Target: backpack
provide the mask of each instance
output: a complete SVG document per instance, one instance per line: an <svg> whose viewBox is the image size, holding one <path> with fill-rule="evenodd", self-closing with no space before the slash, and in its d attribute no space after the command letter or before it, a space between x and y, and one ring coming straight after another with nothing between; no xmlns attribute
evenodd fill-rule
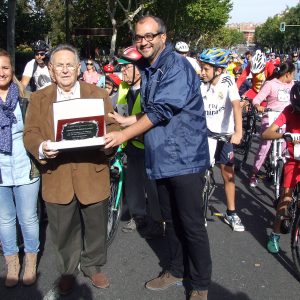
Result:
<svg viewBox="0 0 300 300"><path fill-rule="evenodd" d="M30 88L31 93L32 92L36 91L36 85L34 77L34 73L36 72L38 65L36 61L34 61L33 71L31 77L29 84Z"/></svg>

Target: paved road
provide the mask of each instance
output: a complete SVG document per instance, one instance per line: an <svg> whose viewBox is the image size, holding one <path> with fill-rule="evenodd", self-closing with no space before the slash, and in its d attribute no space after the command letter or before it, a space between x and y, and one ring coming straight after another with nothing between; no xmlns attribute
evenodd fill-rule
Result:
<svg viewBox="0 0 300 300"><path fill-rule="evenodd" d="M274 211L271 205L272 190L269 183L261 182L255 190L248 187L250 165L246 165L246 170L240 172L237 177L237 204L242 220L246 227L246 231L242 233L234 232L218 217L210 217L208 223L208 229L213 262L213 270L212 283L209 293L209 300L215 300L226 299L231 300L290 299L300 299L299 292L299 283L293 274L289 235L282 236L281 246L282 250L279 255L271 255L265 250L266 239L271 230ZM115 240L109 249L107 265L103 269L109 276L111 283L110 289L104 290L99 290L91 286L89 280L80 274L75 291L70 296L62 298L66 300L75 299L90 300L94 299L109 300L144 300L186 299L184 286L177 286L161 292L148 291L144 287L145 282L159 273L164 262L166 248L163 240L147 241L141 238L137 233L126 234L119 231ZM19 286L13 289L7 289L3 287L4 267L4 259L0 257L0 300L11 300L15 299L30 300L40 299L51 300L57 299L52 285L58 276L55 266L55 259L49 237L45 229L43 245L38 271L38 283L32 287ZM226 208L224 194L219 171L216 167L215 175L218 185L211 203L217 211L224 212ZM248 163L252 163L253 159L252 153Z"/></svg>

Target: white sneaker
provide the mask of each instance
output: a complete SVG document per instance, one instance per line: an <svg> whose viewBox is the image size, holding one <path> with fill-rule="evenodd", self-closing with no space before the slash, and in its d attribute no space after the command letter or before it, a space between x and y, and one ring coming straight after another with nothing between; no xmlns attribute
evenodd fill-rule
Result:
<svg viewBox="0 0 300 300"><path fill-rule="evenodd" d="M232 227L233 231L242 232L246 229L245 228L241 221L241 220L237 214L227 215L227 212L224 217L224 221L229 225Z"/></svg>

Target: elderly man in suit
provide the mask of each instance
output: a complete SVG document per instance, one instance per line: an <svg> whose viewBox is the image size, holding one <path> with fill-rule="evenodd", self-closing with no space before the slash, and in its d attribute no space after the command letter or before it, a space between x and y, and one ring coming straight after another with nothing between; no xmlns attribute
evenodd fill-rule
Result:
<svg viewBox="0 0 300 300"><path fill-rule="evenodd" d="M104 103L106 130L108 132L119 128L115 121L106 115L113 110L110 100L106 91L97 87L77 80L80 70L80 60L76 49L68 44L60 45L51 52L49 69L54 84L32 94L26 117L26 126L24 132L24 141L26 149L37 159L40 164L42 176L42 195L45 202L48 215L49 227L52 239L57 256L57 265L61 276L58 282L58 290L61 295L69 294L73 289L79 265L85 276L89 277L93 285L99 288L107 288L110 284L105 274L101 272L101 267L106 263L106 251L107 211L110 189L108 159L108 153L102 148L85 149L62 152L51 150L47 141L54 141L53 103L56 102L76 98L102 98Z"/></svg>

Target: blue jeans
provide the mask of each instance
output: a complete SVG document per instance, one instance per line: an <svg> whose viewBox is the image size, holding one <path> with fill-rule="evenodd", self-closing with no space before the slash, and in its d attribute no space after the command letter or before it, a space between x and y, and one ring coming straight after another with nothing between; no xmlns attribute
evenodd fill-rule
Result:
<svg viewBox="0 0 300 300"><path fill-rule="evenodd" d="M40 180L30 184L18 186L0 186L0 237L4 254L6 256L13 255L19 252L16 236L16 215L18 218L24 240L25 252L28 253L37 253L39 249L39 223L37 215L37 203L40 181Z"/></svg>

